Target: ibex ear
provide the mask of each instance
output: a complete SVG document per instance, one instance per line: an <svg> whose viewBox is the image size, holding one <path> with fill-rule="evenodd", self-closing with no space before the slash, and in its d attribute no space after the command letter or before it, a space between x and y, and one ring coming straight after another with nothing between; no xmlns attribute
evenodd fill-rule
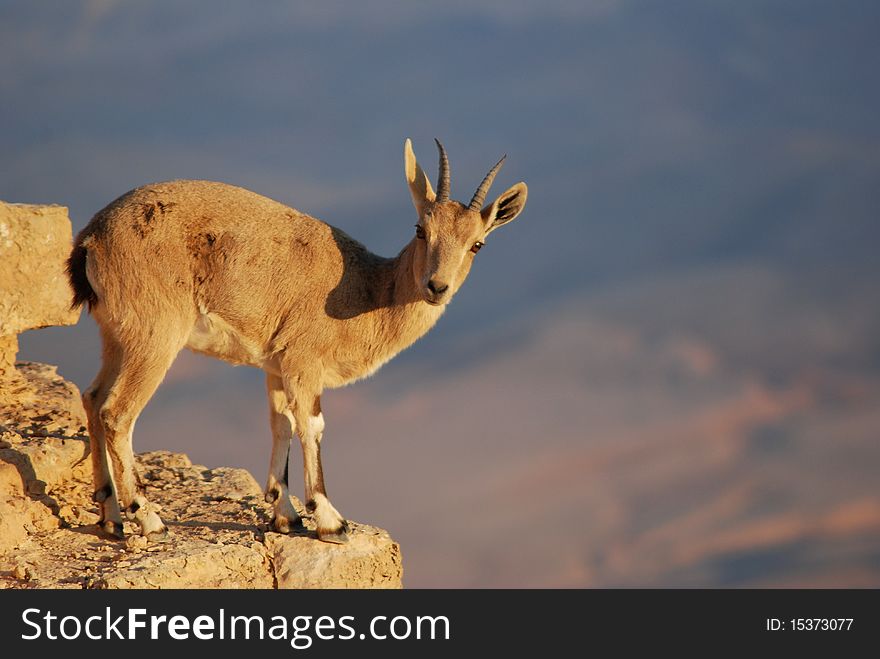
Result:
<svg viewBox="0 0 880 659"><path fill-rule="evenodd" d="M405 142L404 150L405 164L405 174L415 209L420 216L421 216L427 204L434 201L436 197L435 193L425 173L418 164L413 150L411 141L408 137Z"/></svg>
<svg viewBox="0 0 880 659"><path fill-rule="evenodd" d="M519 182L504 192L491 204L487 206L480 212L489 232L515 219L522 211L526 203L528 190L525 182Z"/></svg>

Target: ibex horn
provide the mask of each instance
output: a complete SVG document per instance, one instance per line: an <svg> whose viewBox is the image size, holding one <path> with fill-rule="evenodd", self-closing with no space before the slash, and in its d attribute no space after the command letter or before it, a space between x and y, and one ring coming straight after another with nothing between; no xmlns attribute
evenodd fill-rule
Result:
<svg viewBox="0 0 880 659"><path fill-rule="evenodd" d="M436 197L436 202L443 202L448 201L450 192L450 171L448 158L445 149L440 141L435 138L435 141L439 150L439 163L438 186Z"/></svg>
<svg viewBox="0 0 880 659"><path fill-rule="evenodd" d="M474 194L472 199L469 205L469 209L479 212L481 209L489 189L496 175L506 159L504 155L487 174Z"/></svg>

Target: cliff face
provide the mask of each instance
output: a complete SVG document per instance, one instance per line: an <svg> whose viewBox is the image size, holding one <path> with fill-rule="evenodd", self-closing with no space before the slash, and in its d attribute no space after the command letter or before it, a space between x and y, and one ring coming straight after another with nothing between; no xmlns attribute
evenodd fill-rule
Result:
<svg viewBox="0 0 880 659"><path fill-rule="evenodd" d="M70 250L72 235L66 207L53 205L45 206L7 203L0 201L0 379L9 380L15 376L13 364L17 350L17 335L25 330L56 325L76 324L80 311L70 311L70 291L64 271L65 261Z"/></svg>
<svg viewBox="0 0 880 659"><path fill-rule="evenodd" d="M313 521L304 515L305 528L287 536L270 531L271 507L264 502L261 488L247 470L193 465L185 455L161 451L137 456L137 466L149 500L159 505L171 537L164 543L149 544L126 522L126 542L113 541L96 530L97 510L91 500L92 486L85 417L76 387L56 374L54 367L35 363L14 364L18 332L28 328L75 322L78 315L66 310L70 300L62 264L70 245L70 226L64 208L0 204L0 528L0 588L400 588L402 576L401 548L381 529L352 522L349 544L330 545L316 540ZM293 497L293 504L302 515L304 507Z"/></svg>

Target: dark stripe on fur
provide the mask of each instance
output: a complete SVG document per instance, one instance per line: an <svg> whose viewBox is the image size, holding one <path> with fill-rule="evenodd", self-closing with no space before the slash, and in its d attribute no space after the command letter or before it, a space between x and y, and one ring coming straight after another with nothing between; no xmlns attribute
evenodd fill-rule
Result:
<svg viewBox="0 0 880 659"><path fill-rule="evenodd" d="M314 492L322 494L326 497L327 496L325 488L324 481L321 459L320 443L316 444L316 479L314 485Z"/></svg>

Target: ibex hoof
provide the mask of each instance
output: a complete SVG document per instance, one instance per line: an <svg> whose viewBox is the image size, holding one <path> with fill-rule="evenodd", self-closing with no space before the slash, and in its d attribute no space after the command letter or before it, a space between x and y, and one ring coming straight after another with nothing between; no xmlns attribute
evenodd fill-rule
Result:
<svg viewBox="0 0 880 659"><path fill-rule="evenodd" d="M147 533L145 536L150 543L160 543L169 540L169 532L166 526L162 525L160 529Z"/></svg>
<svg viewBox="0 0 880 659"><path fill-rule="evenodd" d="M303 523L301 518L297 517L291 520L283 517L274 517L272 520L272 528L277 532L283 534L287 534L293 531L298 530L303 528Z"/></svg>
<svg viewBox="0 0 880 659"><path fill-rule="evenodd" d="M122 523L106 520L100 523L100 527L105 533L118 540L124 540L125 536Z"/></svg>
<svg viewBox="0 0 880 659"><path fill-rule="evenodd" d="M317 535L318 539L324 542L335 544L346 544L349 540L349 528L347 522L343 520L343 521L339 528L334 530L326 530L319 528L317 531Z"/></svg>

